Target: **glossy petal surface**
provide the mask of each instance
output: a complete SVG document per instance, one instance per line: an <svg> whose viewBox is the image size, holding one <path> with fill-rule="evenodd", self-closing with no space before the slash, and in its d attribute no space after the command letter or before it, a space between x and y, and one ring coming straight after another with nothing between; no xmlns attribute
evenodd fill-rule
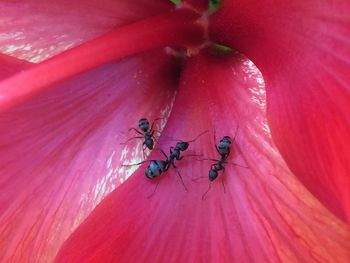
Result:
<svg viewBox="0 0 350 263"><path fill-rule="evenodd" d="M190 180L199 176L207 176L211 161L197 161L192 157L187 157L176 163L186 186L190 189L187 194L174 168L161 175L159 185L152 198L147 198L154 190L156 183L145 178L144 170L148 164L142 165L131 178L105 199L100 204L64 245L55 262L309 262L346 262L350 255L349 248L350 234L349 229L320 204L300 183L288 169L272 142L265 117L265 94L262 78L250 62L237 55L229 59L215 59L208 56L201 56L188 61L181 79L180 90L160 142L164 150L174 143L168 137L189 140L207 129L211 132L202 136L190 145L187 154L202 154L209 158L218 158L212 135L214 127L218 138L228 135L233 137L239 124L239 130L229 160L238 164L249 165L249 169L226 164L225 176L221 174L212 184L212 188L204 202L200 199L208 187L208 179L197 182ZM150 159L164 159L163 155L153 151ZM226 193L223 192L222 182L224 178Z"/></svg>
<svg viewBox="0 0 350 263"><path fill-rule="evenodd" d="M177 82L176 75L177 63L166 55L162 49L136 56L105 65L61 83L23 103L0 114L0 231L0 262L51 262L62 243L100 201L106 195L127 178L128 172L121 168L119 164L131 161L139 161L142 155L142 139L135 139L124 145L119 144L138 134L127 129L137 126L139 118L146 117L151 121L155 118L166 116L171 107ZM160 124L164 125L165 119L155 125L159 129Z"/></svg>
<svg viewBox="0 0 350 263"><path fill-rule="evenodd" d="M236 48L248 56L262 71L266 84L268 118L273 139L286 162L295 175L303 182L308 189L339 217L345 220L350 218L350 147L350 120L349 115L350 95L350 15L350 3L346 1L313 0L301 1L232 1L225 1L223 6L211 21L211 35L218 41Z"/></svg>
<svg viewBox="0 0 350 263"><path fill-rule="evenodd" d="M169 1L153 0L120 1L110 0L81 0L77 1L61 0L56 1L44 0L36 0L16 1L6 0L0 2L1 17L0 20L0 52L5 53L34 62L39 62L85 41L93 38L107 32L115 27L127 24L143 18L163 12L173 7Z"/></svg>
<svg viewBox="0 0 350 263"><path fill-rule="evenodd" d="M51 88L51 86L69 78L99 66L134 54L149 50L163 47L169 45L179 47L190 47L199 45L203 40L203 31L201 26L196 21L199 15L189 10L175 10L158 16L155 16L120 27L92 40L66 51L31 68L5 80L0 83L0 111L13 107L17 104L28 99L32 96Z"/></svg>

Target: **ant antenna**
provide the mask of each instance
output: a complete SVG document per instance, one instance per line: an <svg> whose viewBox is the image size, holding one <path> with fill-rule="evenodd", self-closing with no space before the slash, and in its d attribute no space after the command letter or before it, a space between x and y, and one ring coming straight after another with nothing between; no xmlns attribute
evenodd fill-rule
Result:
<svg viewBox="0 0 350 263"><path fill-rule="evenodd" d="M119 144L121 145L123 145L128 144L126 143L134 139L141 138L145 138L142 136L143 137L139 136L136 136L138 137L134 137L130 138L126 141L122 143Z"/></svg>
<svg viewBox="0 0 350 263"><path fill-rule="evenodd" d="M159 179L152 193L148 196L147 197L148 199L152 197L155 193L159 184L160 180Z"/></svg>
<svg viewBox="0 0 350 263"><path fill-rule="evenodd" d="M184 183L183 179L180 173L176 167L175 169L177 172L179 177L186 192L188 192L188 190Z"/></svg>
<svg viewBox="0 0 350 263"><path fill-rule="evenodd" d="M143 135L141 132L134 128L129 128L128 132L131 132L129 131L133 130L138 133L138 134Z"/></svg>
<svg viewBox="0 0 350 263"><path fill-rule="evenodd" d="M216 132L215 126L214 129L214 135L213 133L214 141L214 145L218 144L217 143Z"/></svg>
<svg viewBox="0 0 350 263"><path fill-rule="evenodd" d="M234 142L238 132L239 127L238 123L237 126L233 140L233 142Z"/></svg>
<svg viewBox="0 0 350 263"><path fill-rule="evenodd" d="M207 130L203 132L198 135L192 140L186 141L189 142L194 142L195 141L200 137L206 133L210 132Z"/></svg>
<svg viewBox="0 0 350 263"><path fill-rule="evenodd" d="M154 118L152 125L151 123L150 131L153 131L153 129L155 122L159 120L166 119L165 117L160 117L155 119ZM158 130L157 132L159 132Z"/></svg>
<svg viewBox="0 0 350 263"><path fill-rule="evenodd" d="M222 184L224 192L225 195L226 193L226 189L224 180L222 177Z"/></svg>
<svg viewBox="0 0 350 263"><path fill-rule="evenodd" d="M205 199L206 194L210 191L211 187L211 183L210 181L209 186L206 192L203 194L202 199L202 200L206 200Z"/></svg>
<svg viewBox="0 0 350 263"><path fill-rule="evenodd" d="M170 142L171 141L182 142L192 142L196 141L199 137L208 132L208 130L205 131L196 136L194 139L187 141L182 140L178 139L174 139L171 137L164 137L167 138L171 138Z"/></svg>
<svg viewBox="0 0 350 263"><path fill-rule="evenodd" d="M139 165L144 163L148 161L146 160L147 161L138 162L140 163L128 164L123 164L120 166L126 166L124 167Z"/></svg>

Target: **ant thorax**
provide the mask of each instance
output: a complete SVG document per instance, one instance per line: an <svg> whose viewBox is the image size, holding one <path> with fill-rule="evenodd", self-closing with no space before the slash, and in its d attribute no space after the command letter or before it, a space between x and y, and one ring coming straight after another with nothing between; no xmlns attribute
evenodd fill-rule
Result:
<svg viewBox="0 0 350 263"><path fill-rule="evenodd" d="M153 149L154 143L154 142L151 136L145 135L145 140L144 142L148 149L151 149L149 150Z"/></svg>
<svg viewBox="0 0 350 263"><path fill-rule="evenodd" d="M176 159L180 157L180 150L176 148L171 148L170 151L170 158L176 158Z"/></svg>
<svg viewBox="0 0 350 263"><path fill-rule="evenodd" d="M217 171L222 169L222 166L220 162L218 163L213 164L212 169Z"/></svg>

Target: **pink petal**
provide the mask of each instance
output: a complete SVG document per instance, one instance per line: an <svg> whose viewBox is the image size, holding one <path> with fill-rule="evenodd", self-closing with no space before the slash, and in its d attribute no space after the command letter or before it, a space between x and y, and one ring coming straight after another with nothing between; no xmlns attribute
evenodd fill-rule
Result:
<svg viewBox="0 0 350 263"><path fill-rule="evenodd" d="M301 1L251 1L225 1L219 12L215 14L211 22L211 32L214 39L238 49L249 57L261 70L267 85L268 118L274 141L288 165L295 174L315 196L338 216L343 219L350 219L350 146L350 123L349 112L350 98L349 94L350 88L350 1L313 0Z"/></svg>
<svg viewBox="0 0 350 263"><path fill-rule="evenodd" d="M157 117L166 117L171 107L177 82L176 73L178 64L161 50L148 53L105 65L56 85L27 101L0 114L0 169L1 173L0 186L0 262L50 262L65 239L85 218L104 196L125 180L130 171L121 168L119 164L140 160L141 154L142 140L133 140L124 146L120 144L136 134L127 130L131 127L136 127L139 119L145 116L151 120ZM164 126L165 120L160 121Z"/></svg>
<svg viewBox="0 0 350 263"><path fill-rule="evenodd" d="M180 47L194 47L202 43L203 39L203 28L196 22L199 15L189 10L177 10L149 18L117 28L101 36L62 53L35 66L0 83L0 111L12 107L17 104L28 99L33 95L43 92L51 86L59 82L103 64L148 50L166 46L168 45Z"/></svg>
<svg viewBox="0 0 350 263"><path fill-rule="evenodd" d="M25 1L0 1L1 16L0 21L0 52L6 53L17 57L35 62L39 62L85 41L110 31L113 27L124 25L146 17L161 13L173 7L169 1L155 0L122 1L110 0L87 0L81 1L58 0L54 1L44 0L29 0Z"/></svg>
<svg viewBox="0 0 350 263"><path fill-rule="evenodd" d="M249 61L237 55L229 59L213 58L207 56L197 57L188 62L182 77L180 90L160 144L164 150L174 144L169 137L187 140L208 129L210 133L204 135L192 144L188 154L203 154L207 157L218 158L212 137L214 127L219 138L225 135L233 136L239 124L239 130L230 161L250 167L247 169L226 164L225 182L227 193L223 192L221 181L222 175L214 182L206 200L202 201L201 197L208 187L208 179L195 183L191 179L200 176L207 176L211 162L205 161L200 162L188 157L176 163L189 190L187 194L173 168L161 175L158 189L151 198L147 198L153 191L156 183L145 178L144 171L147 164L142 165L129 180L106 198L79 227L65 244L56 258L56 262L322 262L346 262L350 255L350 233L348 228L321 205L299 182L289 170L273 144L265 118L265 96L262 78ZM164 159L161 154L153 151L151 159Z"/></svg>
<svg viewBox="0 0 350 263"><path fill-rule="evenodd" d="M0 80L4 79L20 71L27 69L32 66L31 63L30 63L26 61L17 59L0 53Z"/></svg>

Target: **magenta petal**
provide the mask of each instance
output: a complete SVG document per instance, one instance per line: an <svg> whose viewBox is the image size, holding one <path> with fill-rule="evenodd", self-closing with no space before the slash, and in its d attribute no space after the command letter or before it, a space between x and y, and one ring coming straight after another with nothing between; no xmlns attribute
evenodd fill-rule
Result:
<svg viewBox="0 0 350 263"><path fill-rule="evenodd" d="M127 24L143 18L163 12L172 8L170 1L156 0L119 1L115 0L81 0L77 1L61 0L49 1L51 0L30 0L28 1L0 1L0 8L1 12L0 25L1 36L0 39L0 52L4 53L34 62L39 62L83 42L105 33L115 27Z"/></svg>
<svg viewBox="0 0 350 263"><path fill-rule="evenodd" d="M203 42L203 28L196 21L199 15L189 10L175 10L158 16L155 16L123 26L101 36L62 53L37 65L29 70L24 71L0 83L0 112L28 99L38 93L43 92L51 86L62 81L103 64L107 63L138 53L148 50L163 47L168 45L182 47L190 47L197 46Z"/></svg>
<svg viewBox="0 0 350 263"><path fill-rule="evenodd" d="M22 60L6 55L0 53L0 81L22 70L28 69L28 68L32 66L32 63Z"/></svg>
<svg viewBox="0 0 350 263"><path fill-rule="evenodd" d="M249 169L234 166L226 164L225 177L221 173L217 180L212 183L212 188L204 202L200 199L208 187L208 179L195 183L191 179L200 176L207 176L211 162L205 161L200 162L188 156L176 164L190 192L186 193L174 169L171 169L160 177L160 183L156 192L151 198L147 198L153 191L156 183L145 178L144 171L146 164L140 167L127 182L107 197L77 229L59 252L56 262L308 262L346 262L350 256L350 232L346 225L338 220L315 199L291 173L273 144L265 118L265 96L262 78L250 62L237 55L227 60L200 56L190 60L186 66L182 78L180 90L160 143L165 150L173 143L169 137L187 140L208 129L209 133L204 135L191 145L187 154L202 154L210 158L218 158L212 137L214 127L219 138L225 135L233 136L239 124L239 130L230 161L243 165L249 165ZM151 159L165 158L160 154L153 152ZM222 183L223 178L226 184L226 195L223 191Z"/></svg>
<svg viewBox="0 0 350 263"><path fill-rule="evenodd" d="M251 1L224 1L224 7L213 17L211 32L217 40L236 48L247 55L262 70L267 86L268 117L273 139L290 168L312 193L338 216L343 219L350 219L350 120L349 116L350 92L350 1L311 0L303 1Z"/></svg>
<svg viewBox="0 0 350 263"><path fill-rule="evenodd" d="M136 135L128 128L137 126L139 118L146 117L150 119L166 116L171 107L177 83L176 73L178 65L161 50L139 55L100 67L59 84L24 103L0 113L0 169L1 173L0 184L0 262L50 262L65 239L71 233L99 202L106 195L127 178L127 171L119 166L123 163L140 160L141 155L142 141L136 139L125 145L119 144Z"/></svg>

